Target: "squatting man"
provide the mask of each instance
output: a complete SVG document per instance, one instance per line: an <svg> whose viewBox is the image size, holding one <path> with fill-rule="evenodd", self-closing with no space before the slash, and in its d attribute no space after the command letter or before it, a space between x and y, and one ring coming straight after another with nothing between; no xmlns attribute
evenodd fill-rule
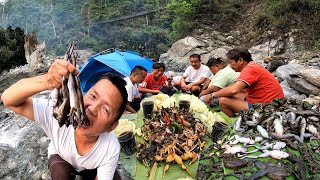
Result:
<svg viewBox="0 0 320 180"><path fill-rule="evenodd" d="M43 91L61 87L63 76L68 77L69 73L78 74L78 69L68 62L64 60L55 60L46 74L30 78L26 78L19 81L4 91L1 98L5 106L17 113L29 119L43 129L51 141L48 148L48 157L49 155L48 165L51 176L53 180L74 179L76 174L81 176L84 179L113 179L119 157L120 147L116 135L112 132L118 124L118 120L124 111L127 103L127 93L125 87L125 81L121 78L110 73L104 74L84 96L84 102L85 112L90 122L90 126L83 126L75 129L71 126L67 127L65 126L59 127L58 122L52 115L52 107L48 106L50 100L44 99L31 98L34 95Z"/></svg>

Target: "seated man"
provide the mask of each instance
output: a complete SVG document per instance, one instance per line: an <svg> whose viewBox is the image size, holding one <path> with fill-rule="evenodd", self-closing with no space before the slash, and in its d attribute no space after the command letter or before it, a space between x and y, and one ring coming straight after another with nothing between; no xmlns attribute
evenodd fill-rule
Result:
<svg viewBox="0 0 320 180"><path fill-rule="evenodd" d="M201 64L201 59L200 55L196 54L192 54L191 56L190 54L189 60L190 66L188 66L180 81L181 82L177 82L173 85L178 89L181 89L183 93L184 92L189 92L195 95L196 96L198 96L203 86L203 83L210 77L211 73L209 68L205 65Z"/></svg>
<svg viewBox="0 0 320 180"><path fill-rule="evenodd" d="M173 86L172 83L172 79L168 79L168 81L166 77L164 74L165 69L165 65L162 63L154 63L152 67L152 72L146 76L145 80L138 86L139 91L142 99L147 96L152 94L165 93L165 90L172 90Z"/></svg>
<svg viewBox="0 0 320 180"><path fill-rule="evenodd" d="M137 84L135 83L139 83L143 82L143 81L147 75L147 69L141 66L135 66L132 70L130 75L129 77L125 77L124 79L127 83L126 88L128 95L128 101L126 106L126 110L132 113L137 113L140 107L141 98L136 96L138 90L135 85Z"/></svg>
<svg viewBox="0 0 320 180"><path fill-rule="evenodd" d="M234 71L234 70L223 61L219 58L210 58L207 63L206 65L208 66L211 71L213 75L206 82L205 87L208 83L209 84L207 89L201 91L201 92L199 96L202 101L209 103L210 106L216 105L218 103L218 99L214 99L212 100L210 96L212 92L215 92L230 85L234 83L239 76L239 73ZM244 93L243 96L244 98Z"/></svg>
<svg viewBox="0 0 320 180"><path fill-rule="evenodd" d="M284 94L282 89L279 83L274 76L263 67L257 64L252 60L251 55L246 49L240 48L231 49L227 54L230 63L230 67L236 71L236 72L240 72L240 75L235 83L227 87L215 92L211 94L211 98L219 98L219 104L222 111L227 115L231 117L235 116L235 113L237 113L244 109L248 109L251 108L253 103L267 103L271 101L276 98L283 98ZM233 96L235 95L244 89L246 89L246 101L240 98Z"/></svg>
<svg viewBox="0 0 320 180"><path fill-rule="evenodd" d="M125 81L121 78L110 73L104 74L88 91L83 98L85 112L89 120L90 124L79 127L65 126L59 127L58 121L52 116L53 107L48 105L48 99L40 98L33 98L34 95L43 91L50 90L54 88L61 88L63 76L68 77L70 73L78 74L80 72L72 64L65 60L56 60L50 67L46 74L20 80L4 91L1 97L3 104L16 113L21 115L35 122L35 124L42 128L51 141L48 148L48 166L52 180L64 180L75 179L75 176L79 174L85 179L105 179L112 180L117 166L120 150L120 145L116 136L113 131L118 125L118 121L125 109L127 101L127 93L125 87Z"/></svg>

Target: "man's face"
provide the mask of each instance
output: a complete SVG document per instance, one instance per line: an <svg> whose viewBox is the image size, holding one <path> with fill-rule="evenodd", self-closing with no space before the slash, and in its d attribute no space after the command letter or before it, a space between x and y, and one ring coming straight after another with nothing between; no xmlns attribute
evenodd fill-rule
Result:
<svg viewBox="0 0 320 180"><path fill-rule="evenodd" d="M211 66L210 69L213 75L214 74L215 75L219 70L219 69L218 65L213 65L215 66Z"/></svg>
<svg viewBox="0 0 320 180"><path fill-rule="evenodd" d="M154 78L159 79L161 75L162 76L164 73L164 68L160 67L161 68L155 69L152 70L152 75L153 73Z"/></svg>
<svg viewBox="0 0 320 180"><path fill-rule="evenodd" d="M199 69L201 65L201 63L199 59L197 58L190 58L190 60L189 61L191 66L195 69Z"/></svg>
<svg viewBox="0 0 320 180"><path fill-rule="evenodd" d="M86 94L84 97L84 106L86 114L88 117L90 122L90 126L86 127L82 127L79 129L84 129L88 135L94 135L92 136L98 135L104 132L109 132L113 130L118 125L118 121L115 120L119 112L120 105L122 102L122 96L118 89L107 79L102 79L95 84Z"/></svg>
<svg viewBox="0 0 320 180"><path fill-rule="evenodd" d="M235 70L237 72L241 72L241 70L242 70L244 66L243 62L245 61L241 58L240 57L238 61L236 61L233 59L229 59L229 63L231 68Z"/></svg>
<svg viewBox="0 0 320 180"><path fill-rule="evenodd" d="M145 71L140 71L139 73L135 74L135 80L138 84L139 83L143 82L146 76L147 76L147 72Z"/></svg>

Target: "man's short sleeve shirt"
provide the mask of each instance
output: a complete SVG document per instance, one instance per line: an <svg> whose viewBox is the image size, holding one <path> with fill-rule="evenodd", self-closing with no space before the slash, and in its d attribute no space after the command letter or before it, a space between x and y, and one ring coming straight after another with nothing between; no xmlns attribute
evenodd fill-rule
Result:
<svg viewBox="0 0 320 180"><path fill-rule="evenodd" d="M160 90L161 87L166 86L167 86L166 84L166 80L167 80L165 75L161 75L159 79L156 80L152 74L148 74L145 79L139 86L140 87L141 87L153 90Z"/></svg>
<svg viewBox="0 0 320 180"><path fill-rule="evenodd" d="M257 102L262 103L267 103L272 101L273 99L278 98L283 98L284 94L281 86L275 77L268 71L263 67L251 61L248 65L243 68L238 79L237 80L245 83L249 86L246 90L246 98L248 102L253 103Z"/></svg>
<svg viewBox="0 0 320 180"><path fill-rule="evenodd" d="M212 86L212 85L220 88L224 88L232 84L236 81L240 74L240 73L234 71L230 66L226 66L226 67L217 72L211 79L210 85L208 86Z"/></svg>
<svg viewBox="0 0 320 180"><path fill-rule="evenodd" d="M46 134L51 141L48 148L48 156L53 154L57 154L63 159L72 165L76 171L80 172L86 169L97 169L97 173L98 179L105 179L112 180L116 169L120 151L120 145L114 132L100 134L99 138L94 146L87 154L83 156L79 155L76 146L74 136L75 131L73 126L66 127L66 126L59 127L58 122L52 115L52 108L48 100L44 99L33 99L33 105L35 121L36 124L43 129Z"/></svg>
<svg viewBox="0 0 320 180"><path fill-rule="evenodd" d="M184 77L188 77L186 79L186 82L194 82L199 81L202 77L209 78L211 75L212 74L209 68L205 65L201 64L199 68L200 69L195 69L191 66L188 66L183 75Z"/></svg>
<svg viewBox="0 0 320 180"><path fill-rule="evenodd" d="M138 90L137 90L136 86L133 85L130 79L130 77L125 77L124 79L126 82L127 83L125 87L127 91L128 97L128 101L131 102L132 102L134 98L137 93Z"/></svg>

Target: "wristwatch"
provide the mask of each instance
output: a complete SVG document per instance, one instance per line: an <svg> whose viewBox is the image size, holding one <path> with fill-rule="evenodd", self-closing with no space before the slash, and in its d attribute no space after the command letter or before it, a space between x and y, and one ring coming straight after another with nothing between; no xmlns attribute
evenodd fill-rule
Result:
<svg viewBox="0 0 320 180"><path fill-rule="evenodd" d="M211 99L214 99L215 97L213 92L211 95Z"/></svg>

